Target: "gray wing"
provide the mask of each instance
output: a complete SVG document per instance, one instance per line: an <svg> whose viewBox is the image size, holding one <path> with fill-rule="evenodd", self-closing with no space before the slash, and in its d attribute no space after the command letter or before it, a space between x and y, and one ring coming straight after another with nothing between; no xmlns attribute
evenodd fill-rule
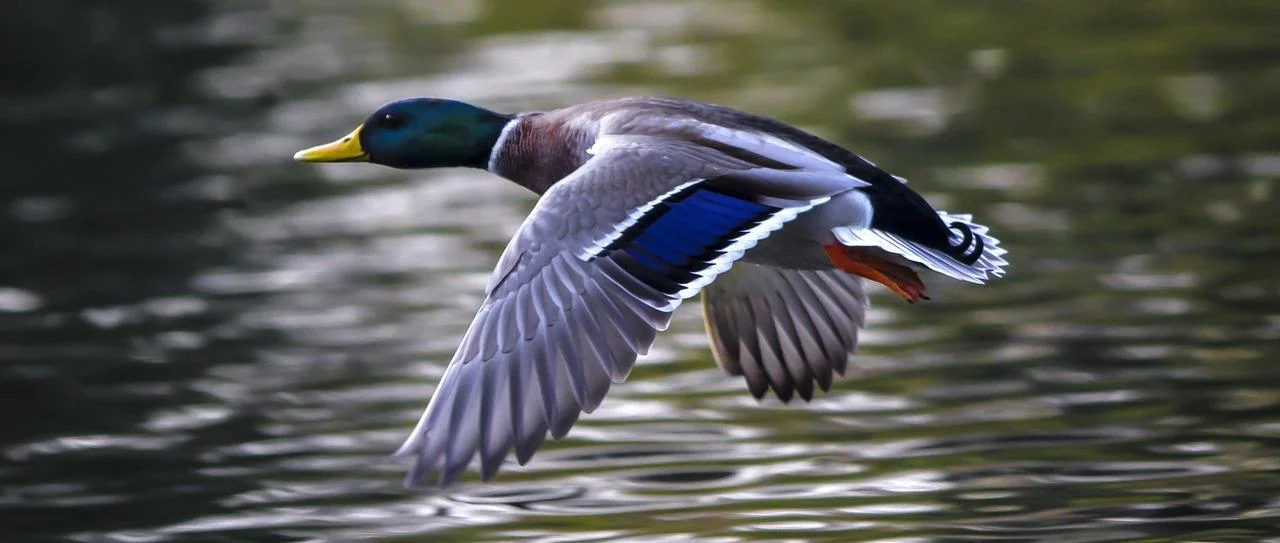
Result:
<svg viewBox="0 0 1280 543"><path fill-rule="evenodd" d="M488 296L461 343L416 428L397 454L417 457L405 483L413 485L435 470L442 486L457 480L478 452L482 477L489 479L512 447L521 465L528 460L549 432L553 438L563 437L582 412L594 411L611 385L626 378L639 352L644 354L682 300L692 296L741 257L747 249L801 213L860 183L840 172L780 171L759 167L685 143L650 138L612 137L598 139L590 161L546 192L507 247L490 282Z"/></svg>
<svg viewBox="0 0 1280 543"><path fill-rule="evenodd" d="M702 299L705 322L716 362L729 374L745 376L750 392L760 399L770 387L781 401L788 402L795 392L806 401L812 398L815 382L824 392L830 389L834 374L844 374L848 357L856 347L859 329L864 325L867 300L861 279L840 270L790 270L741 262L704 290Z"/></svg>

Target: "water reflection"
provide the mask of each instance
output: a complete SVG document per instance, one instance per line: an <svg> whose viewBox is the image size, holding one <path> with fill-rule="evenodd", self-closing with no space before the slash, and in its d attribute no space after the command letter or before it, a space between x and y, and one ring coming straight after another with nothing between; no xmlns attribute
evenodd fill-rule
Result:
<svg viewBox="0 0 1280 543"><path fill-rule="evenodd" d="M0 515L12 536L34 541L321 540L630 541L1111 541L1170 538L1248 542L1279 535L1280 375L1272 364L1280 331L1275 187L1279 173L1275 5L1146 1L1009 6L889 2L477 2L379 0L359 6L302 0L256 4L220 0L116 3L63 0L0 6L0 29L20 53L0 59L13 79L0 93L7 175L0 192L0 386L6 406L0 426ZM509 466L496 481L423 494L399 488L403 466L387 458L418 415L480 299L490 266L531 204L530 196L476 172L407 173L350 165L301 169L286 160L297 147L338 134L381 101L414 93L462 97L506 110L551 107L603 96L639 93L679 94L765 112L852 146L902 175L939 206L987 216L1017 257L1012 275L987 289L937 282L935 302L916 308L877 296L854 375L811 405L757 403L712 365L696 311L680 312L671 331L599 411L523 467Z"/></svg>

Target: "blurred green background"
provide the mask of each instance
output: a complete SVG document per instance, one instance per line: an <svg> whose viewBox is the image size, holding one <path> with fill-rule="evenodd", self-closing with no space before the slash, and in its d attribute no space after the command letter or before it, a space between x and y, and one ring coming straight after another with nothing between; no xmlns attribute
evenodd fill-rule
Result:
<svg viewBox="0 0 1280 543"><path fill-rule="evenodd" d="M1 6L0 103L0 456L0 530L5 541L149 542L162 541L1259 541L1280 539L1280 205L1280 3L1272 0L978 1L897 0L651 1L407 0L8 1ZM910 307L878 287L854 374L810 405L755 401L711 362L695 303L686 306L650 356L563 440L483 486L473 477L445 492L406 492L398 486L405 465L387 459L416 419L475 309L497 254L532 204L532 196L480 171L400 172L360 165L302 166L288 160L296 149L340 136L384 100L419 95L453 97L508 111L552 108L595 98L660 93L716 102L779 118L847 146L899 175L941 209L975 213L1010 249L1011 276L984 288L928 278L934 301Z"/></svg>

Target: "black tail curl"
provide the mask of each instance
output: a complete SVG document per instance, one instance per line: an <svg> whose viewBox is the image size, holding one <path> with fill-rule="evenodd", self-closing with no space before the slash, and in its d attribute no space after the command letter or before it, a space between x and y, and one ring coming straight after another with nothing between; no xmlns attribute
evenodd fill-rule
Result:
<svg viewBox="0 0 1280 543"><path fill-rule="evenodd" d="M961 241L958 244L949 246L949 254L958 261L966 265L973 265L982 255L985 247L982 237L973 233L971 226L965 223L956 221L952 222L947 226L951 229L958 231L963 236Z"/></svg>

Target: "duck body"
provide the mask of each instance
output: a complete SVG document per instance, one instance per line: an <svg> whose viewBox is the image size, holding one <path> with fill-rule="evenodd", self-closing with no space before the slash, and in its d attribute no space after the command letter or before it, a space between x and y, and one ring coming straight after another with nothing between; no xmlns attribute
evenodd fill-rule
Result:
<svg viewBox="0 0 1280 543"><path fill-rule="evenodd" d="M398 453L418 459L406 480L414 484L434 470L443 485L454 481L478 455L483 478L491 477L511 449L523 465L547 435L563 437L581 413L594 410L612 383L625 380L638 354L645 353L681 301L699 293L715 360L730 374L745 376L750 392L759 399L771 389L784 403L797 394L806 401L844 372L866 314L862 277L882 283L911 303L928 298L916 271L931 270L975 284L1003 274L1005 250L968 216L938 212L899 179L844 148L781 122L728 108L673 98L625 98L586 103L552 111L506 115L447 100L415 99L384 105L346 139L298 153L303 161L364 160L398 167L479 166L540 194L540 200L500 258L487 290L488 296L413 433Z"/></svg>
<svg viewBox="0 0 1280 543"><path fill-rule="evenodd" d="M775 167L835 167L866 184L855 191L848 191L791 222L746 254L743 261L777 266L824 269L833 266L830 259L820 247L833 241L833 228L872 229L893 234L916 245L946 253L952 250L952 230L937 211L901 180L849 150L804 131L772 119L716 105L663 97L644 97L595 101L549 112L528 113L515 116L509 133L495 149L487 169L540 194L587 162L593 156L588 152L600 136L634 135L661 138L683 138L740 156L753 150L768 149L781 143L800 151L789 159L800 164L770 163L764 154L754 157L757 162ZM706 133L722 132L725 139L746 135L737 148L708 138ZM902 259L885 256L888 260L905 264ZM803 240L817 243L795 243Z"/></svg>

